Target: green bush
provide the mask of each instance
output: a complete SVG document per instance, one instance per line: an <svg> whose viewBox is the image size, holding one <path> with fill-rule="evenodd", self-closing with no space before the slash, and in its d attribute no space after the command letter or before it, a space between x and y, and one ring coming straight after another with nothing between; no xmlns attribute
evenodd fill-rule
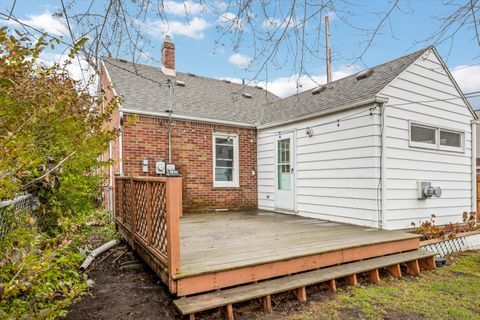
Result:
<svg viewBox="0 0 480 320"><path fill-rule="evenodd" d="M51 237L35 228L33 219L27 216L23 227L18 227L11 231L0 244L0 284L1 288L0 313L0 319L54 319L65 316L69 305L87 291L87 276L78 270L79 266L86 256L86 242L95 239L98 243L114 238L114 230L109 220L108 213L100 211L92 211L91 213L83 215L80 220L65 218L60 222L61 231L55 237Z"/></svg>
<svg viewBox="0 0 480 320"><path fill-rule="evenodd" d="M44 38L33 41L18 31L12 32L0 28L0 200L13 197L18 191L27 191L39 196L40 206L37 216L39 227L53 235L59 231L57 221L64 216L73 217L94 208L100 193L100 187L105 178L101 173L102 167L110 163L101 161L101 156L108 148L109 143L119 133L108 124L119 102L115 99L107 101L101 91L98 97L90 93L88 84L73 80L67 70L72 61L76 61L77 53L84 43L84 38L73 46L64 64L46 64L39 58L46 48L54 47L60 41L53 39L48 41Z"/></svg>

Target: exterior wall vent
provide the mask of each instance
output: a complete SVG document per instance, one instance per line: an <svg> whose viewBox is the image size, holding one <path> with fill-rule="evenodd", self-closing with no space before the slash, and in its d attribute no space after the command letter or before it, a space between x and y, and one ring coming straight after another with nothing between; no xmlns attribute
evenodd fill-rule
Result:
<svg viewBox="0 0 480 320"><path fill-rule="evenodd" d="M252 95L248 93L244 92L243 94L242 92L242 96L246 98L251 99L252 97Z"/></svg>
<svg viewBox="0 0 480 320"><path fill-rule="evenodd" d="M327 89L327 85L324 85L320 86L316 88L312 89L311 93L313 94L311 95L315 95L320 93L326 90Z"/></svg>
<svg viewBox="0 0 480 320"><path fill-rule="evenodd" d="M360 71L360 72L355 75L357 81L364 79L372 75L373 73L373 69L365 69L367 70Z"/></svg>
<svg viewBox="0 0 480 320"><path fill-rule="evenodd" d="M185 82L183 81L176 80L176 85L178 86L185 87Z"/></svg>

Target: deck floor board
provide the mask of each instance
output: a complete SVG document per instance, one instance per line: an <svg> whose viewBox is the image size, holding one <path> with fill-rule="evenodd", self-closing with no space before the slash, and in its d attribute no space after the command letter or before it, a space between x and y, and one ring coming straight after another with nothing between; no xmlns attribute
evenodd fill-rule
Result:
<svg viewBox="0 0 480 320"><path fill-rule="evenodd" d="M257 212L241 212L189 214L184 216L181 220L181 255L180 278L182 273L190 275L212 272L288 259L338 250L381 243L411 239L418 236L402 231L391 231L300 217L298 216L259 211Z"/></svg>

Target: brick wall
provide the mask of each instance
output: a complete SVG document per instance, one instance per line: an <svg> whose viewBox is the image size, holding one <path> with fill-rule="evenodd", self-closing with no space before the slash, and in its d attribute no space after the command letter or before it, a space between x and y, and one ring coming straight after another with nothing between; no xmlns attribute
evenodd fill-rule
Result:
<svg viewBox="0 0 480 320"><path fill-rule="evenodd" d="M105 151L101 160L106 161L113 160L112 169L112 175L119 174L120 170L120 160L119 137L116 137L111 143L111 158L109 148ZM104 98L102 108L106 107L109 101L110 101L114 98L114 94L113 89L110 85L105 68L102 67L101 77L101 81ZM103 173L106 174L107 178L103 185L102 191L103 193L103 198L106 208L108 208L109 194L109 187L110 181L109 177L110 171L110 166L105 166L103 169ZM111 116L111 120L109 124L109 128L118 130L120 125L120 113L118 109L113 112Z"/></svg>
<svg viewBox="0 0 480 320"><path fill-rule="evenodd" d="M256 145L256 129L241 128L196 122L174 120L172 127L172 161L183 178L183 202L185 210L196 210L222 208L237 209L253 208L257 207ZM124 129L123 138L123 148L124 174L136 176L146 175L142 170L141 163L144 158L149 158L149 175L155 175L155 160L168 160L168 120L164 118L145 116L139 116L136 123ZM213 132L232 133L238 134L239 144L239 176L240 188L213 188L212 136ZM128 120L128 115L124 114L124 122Z"/></svg>

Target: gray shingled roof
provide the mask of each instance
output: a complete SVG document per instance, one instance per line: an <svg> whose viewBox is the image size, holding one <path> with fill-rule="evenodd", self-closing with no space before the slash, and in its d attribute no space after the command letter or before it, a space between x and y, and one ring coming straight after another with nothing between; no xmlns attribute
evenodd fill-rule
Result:
<svg viewBox="0 0 480 320"><path fill-rule="evenodd" d="M166 89L147 79L152 79L163 84L170 78L185 82L185 87L174 86L173 110L175 114L200 118L247 123L252 125L274 123L286 121L328 110L332 110L367 99L375 97L383 88L430 48L429 47L372 68L373 73L365 79L359 80L353 75L331 82L325 90L314 96L310 90L281 99L271 93L259 88L232 83L227 83L221 80L197 76L192 76L186 73L177 72L175 77L166 76L160 68L141 64L135 64L112 58L104 58L105 64L117 92L123 99L122 107L127 109L151 112L164 112L166 108ZM250 94L251 98L242 97L243 92Z"/></svg>
<svg viewBox="0 0 480 320"><path fill-rule="evenodd" d="M280 99L273 94L257 87L225 82L221 80L191 75L187 73L177 72L175 77L165 75L160 68L141 64L136 64L112 58L103 58L104 62L118 95L123 98L122 108L134 110L140 112L164 112L167 108L166 101L166 81L170 78L174 82L181 81L185 82L185 87L175 85L173 88L174 92L174 97L172 101L173 114L199 118L237 122L254 125L260 119L263 106ZM250 94L251 98L243 97L244 92ZM158 83L163 84L161 88ZM149 78L157 82L150 81Z"/></svg>
<svg viewBox="0 0 480 320"><path fill-rule="evenodd" d="M265 107L264 115L260 122L264 124L280 122L302 117L312 113L316 113L345 106L357 102L374 97L388 84L425 52L431 48L429 47L372 68L373 73L365 79L356 80L356 74L331 82L326 89L318 94L313 95L311 90L282 99L275 103L267 105Z"/></svg>

